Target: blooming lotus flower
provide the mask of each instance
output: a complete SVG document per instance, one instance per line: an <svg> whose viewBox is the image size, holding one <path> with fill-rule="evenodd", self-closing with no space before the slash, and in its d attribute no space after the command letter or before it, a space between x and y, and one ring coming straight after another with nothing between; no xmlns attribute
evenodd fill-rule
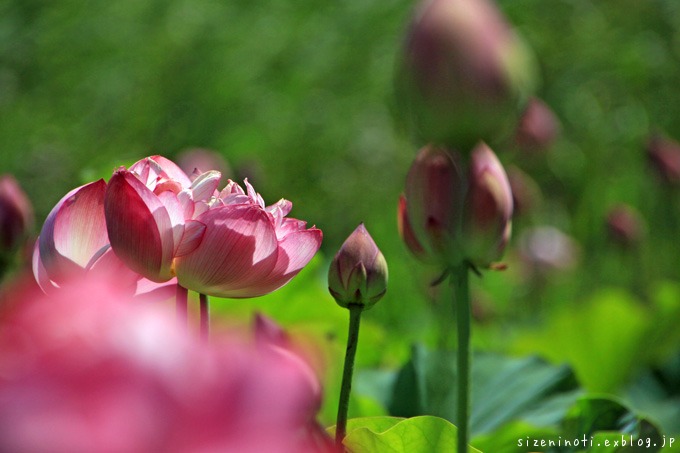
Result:
<svg viewBox="0 0 680 453"><path fill-rule="evenodd" d="M322 234L317 228L307 229L304 221L286 217L293 205L286 199L267 207L262 198L246 180L247 193L231 180L222 191L216 191L221 175L216 170L194 175L193 181L172 162L159 156L153 156L137 163L128 170L120 169L112 177L107 190L105 211L111 246L118 257L131 268L150 279L160 282L176 276L181 286L204 294L221 297L253 297L266 294L286 284L309 262L320 246Z"/></svg>
<svg viewBox="0 0 680 453"><path fill-rule="evenodd" d="M399 204L399 230L409 250L418 258L429 263L437 263L446 267L455 265L463 260L468 260L477 265L486 267L500 257L510 235L512 208L512 196L507 176L496 156L483 142L472 151L466 178L461 163L463 158L441 147L427 146L420 151L407 175L405 194L401 198Z"/></svg>
<svg viewBox="0 0 680 453"><path fill-rule="evenodd" d="M0 253L14 251L25 237L28 231L32 228L33 220L33 213L32 206L29 199L23 191L14 177L10 175L4 175L0 177Z"/></svg>
<svg viewBox="0 0 680 453"><path fill-rule="evenodd" d="M239 338L216 336L207 344L179 329L171 313L154 304L134 304L116 281L101 274L87 273L73 280L62 281L62 290L50 295L28 293L20 294L21 302L2 314L3 327L0 334L0 451L46 451L58 453L109 451L123 452L200 451L278 452L322 451L312 441L312 436L324 435L314 429L320 389L310 377L309 366L291 352L257 347Z"/></svg>

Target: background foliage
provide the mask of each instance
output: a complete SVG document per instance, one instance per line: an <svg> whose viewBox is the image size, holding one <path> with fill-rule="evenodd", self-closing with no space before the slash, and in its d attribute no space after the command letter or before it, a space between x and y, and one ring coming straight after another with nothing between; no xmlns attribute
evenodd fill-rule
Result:
<svg viewBox="0 0 680 453"><path fill-rule="evenodd" d="M225 317L248 317L255 309L266 312L297 333L325 338L320 355L328 377L323 421L332 422L347 317L324 290L328 260L359 222L364 221L390 265L391 279L387 297L365 316L358 367L398 368L409 356L412 342L451 346L447 288L426 290L435 275L412 260L399 239L396 227L396 202L415 150L393 125L390 109L393 65L413 3L405 0L288 1L146 0L91 1L5 0L0 1L0 173L14 173L32 199L39 225L57 200L72 187L109 174L118 166L157 152L173 159L184 149L198 147L216 150L230 161L236 178L248 177L269 203L283 197L294 201L293 216L318 225L325 233L321 256L288 288L259 300L215 302ZM561 136L548 152L526 152L510 141L494 148L505 165L514 164L532 176L540 187L542 202L515 221L514 239L507 254L508 272L487 274L473 282L477 319L472 338L477 349L522 356L537 354L555 364L569 364L584 389L615 394L647 413L667 430L679 433L677 403L680 398L680 337L674 329L680 319L680 189L663 184L649 167L644 149L651 133L680 137L680 3L674 0L505 0L498 3L535 51L544 77L539 96L550 105L561 121ZM519 252L522 235L538 224L557 227L574 239L575 265L566 269L534 270ZM612 205L627 203L638 209L646 225L641 243L622 248L609 237L605 219ZM387 411L370 390L355 395L351 415L375 415Z"/></svg>

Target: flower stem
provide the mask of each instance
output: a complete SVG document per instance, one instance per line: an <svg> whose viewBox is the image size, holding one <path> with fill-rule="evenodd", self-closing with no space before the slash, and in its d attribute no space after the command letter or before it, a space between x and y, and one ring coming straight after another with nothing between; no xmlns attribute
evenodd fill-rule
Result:
<svg viewBox="0 0 680 453"><path fill-rule="evenodd" d="M204 294L200 293L199 295L200 307L200 336L203 341L207 342L209 338L210 323L209 302L208 296Z"/></svg>
<svg viewBox="0 0 680 453"><path fill-rule="evenodd" d="M178 284L177 286L176 299L176 312L177 318L179 323L186 328L188 324L188 290Z"/></svg>
<svg viewBox="0 0 680 453"><path fill-rule="evenodd" d="M469 265L466 261L454 269L451 274L451 282L453 293L453 303L456 316L458 345L457 352L457 374L458 378L457 399L458 453L467 453L468 449L469 425L468 427L470 406L469 397L470 389L469 385L470 377L470 329L471 319L469 289Z"/></svg>
<svg viewBox="0 0 680 453"><path fill-rule="evenodd" d="M350 304L348 307L350 316L348 336L341 388L337 419L335 440L337 449L342 452L342 442L346 434L346 430L349 401L354 364L359 335L360 321L363 305L358 305Z"/></svg>

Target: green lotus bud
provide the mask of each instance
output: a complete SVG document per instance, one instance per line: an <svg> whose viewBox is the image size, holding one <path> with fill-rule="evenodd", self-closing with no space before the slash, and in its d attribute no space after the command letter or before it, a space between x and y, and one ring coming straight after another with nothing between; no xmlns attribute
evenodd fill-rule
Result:
<svg viewBox="0 0 680 453"><path fill-rule="evenodd" d="M348 309L350 305L360 305L367 309L371 308L386 293L388 277L388 267L383 255L362 223L354 231L342 245L331 264L328 277L329 291L339 305Z"/></svg>
<svg viewBox="0 0 680 453"><path fill-rule="evenodd" d="M430 0L423 2L415 17L406 40L404 51L398 61L395 83L397 108L400 119L414 129L414 134L424 141L471 149L478 140L490 141L511 132L528 97L534 89L537 71L532 54L513 30L491 0Z"/></svg>

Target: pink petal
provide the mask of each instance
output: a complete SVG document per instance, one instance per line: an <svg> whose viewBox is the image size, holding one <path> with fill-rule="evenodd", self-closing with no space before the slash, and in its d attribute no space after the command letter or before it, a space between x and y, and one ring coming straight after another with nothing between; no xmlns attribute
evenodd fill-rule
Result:
<svg viewBox="0 0 680 453"><path fill-rule="evenodd" d="M196 201L203 201L207 200L214 195L214 193L218 186L221 178L221 173L217 171L207 171L196 178L191 185L191 189L193 193L193 199Z"/></svg>
<svg viewBox="0 0 680 453"><path fill-rule="evenodd" d="M154 281L165 281L172 277L171 270L172 256L174 247L173 232L170 216L159 198L155 195L130 172L118 171L111 177L106 194L105 208L106 220L111 246L118 257L131 269Z"/></svg>
<svg viewBox="0 0 680 453"><path fill-rule="evenodd" d="M183 256L195 250L200 244L205 234L206 226L201 222L193 220L188 220L185 226L184 233L180 245L175 255L176 257Z"/></svg>
<svg viewBox="0 0 680 453"><path fill-rule="evenodd" d="M258 207L250 205L231 205L211 209L200 216L197 220L207 226L202 242L196 250L185 256L175 258L175 267L179 284L189 289L209 295L224 296L239 288L253 286L270 274L276 263L278 246L275 233L267 213Z"/></svg>
<svg viewBox="0 0 680 453"><path fill-rule="evenodd" d="M261 195L256 192L252 185L248 182L247 177L244 181L244 182L247 188L247 194L250 199L264 209L265 205L264 201L261 196Z"/></svg>
<svg viewBox="0 0 680 453"><path fill-rule="evenodd" d="M44 292L48 294L55 289L55 285L49 278L46 270L42 262L40 257L39 246L39 239L35 244L32 259L32 267L35 278L39 286Z"/></svg>
<svg viewBox="0 0 680 453"><path fill-rule="evenodd" d="M184 206L180 202L177 195L169 191L159 193L158 198L163 205L168 214L171 224L173 236L173 242L174 246L173 255L174 255L182 239L184 232L185 215L186 211Z"/></svg>
<svg viewBox="0 0 680 453"><path fill-rule="evenodd" d="M318 250L322 241L322 231L316 228L312 228L308 230L300 231L286 236L279 244L276 265L270 274L265 278L258 281L252 286L236 289L223 296L234 298L256 297L267 294L287 284L311 260Z"/></svg>
<svg viewBox="0 0 680 453"><path fill-rule="evenodd" d="M191 183L190 179L186 174L180 167L170 160L162 156L159 155L149 156L149 159L157 163L162 169L165 174L170 178L174 180L179 182L183 187L190 187Z"/></svg>
<svg viewBox="0 0 680 453"><path fill-rule="evenodd" d="M177 279L175 278L163 283L157 283L141 277L137 282L134 294L134 300L139 301L153 303L166 301L176 295Z"/></svg>
<svg viewBox="0 0 680 453"><path fill-rule="evenodd" d="M96 252L106 245L108 241L104 211L104 197L106 189L106 184L103 179L74 189L60 200L47 217L39 240L40 258L51 280L59 280L64 274L75 272L86 267Z"/></svg>

